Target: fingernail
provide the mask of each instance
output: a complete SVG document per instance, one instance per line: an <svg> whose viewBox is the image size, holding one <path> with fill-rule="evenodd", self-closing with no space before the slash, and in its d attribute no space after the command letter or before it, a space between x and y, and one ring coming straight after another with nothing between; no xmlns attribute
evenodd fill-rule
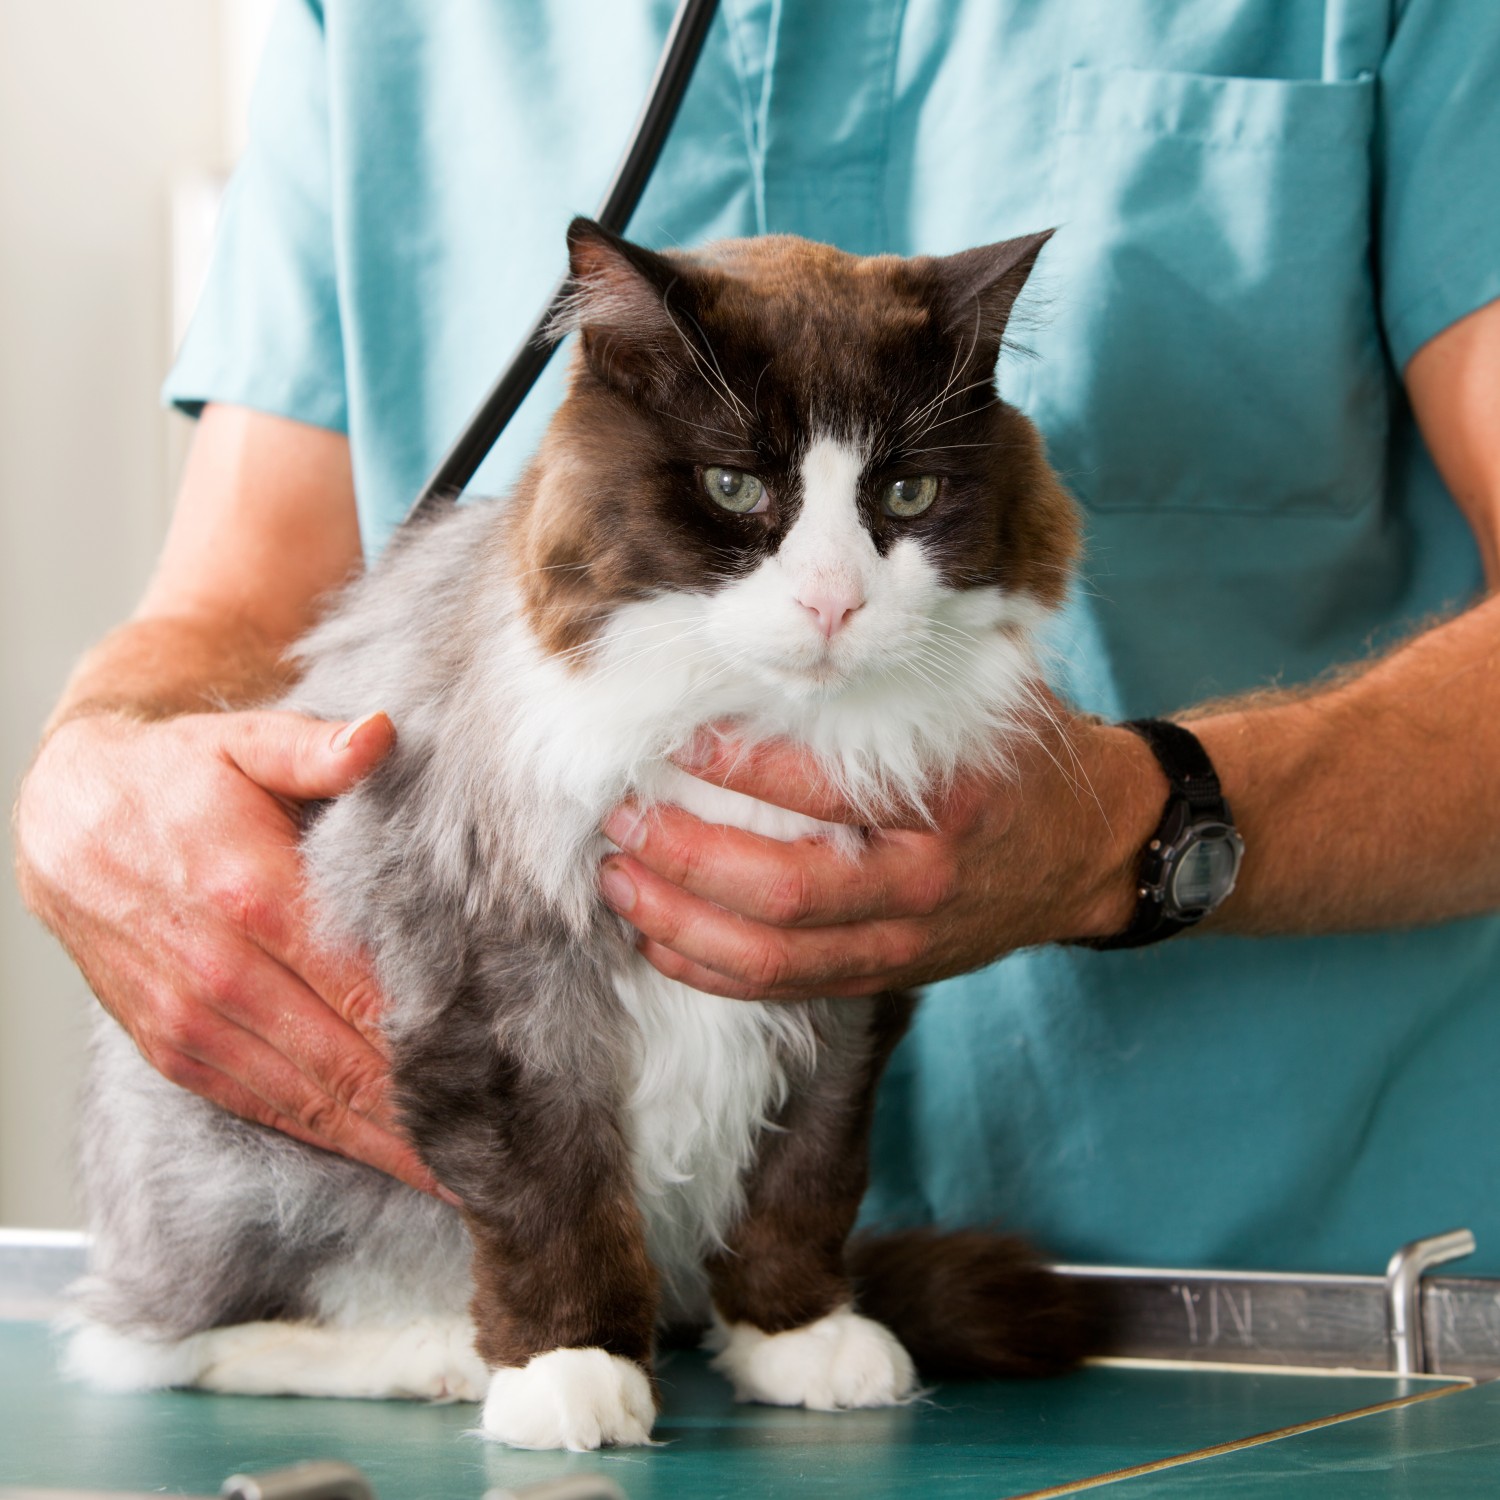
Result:
<svg viewBox="0 0 1500 1500"><path fill-rule="evenodd" d="M434 1192L436 1196L446 1203L455 1208L461 1209L463 1204L461 1199L440 1184L434 1184Z"/></svg>
<svg viewBox="0 0 1500 1500"><path fill-rule="evenodd" d="M606 864L601 877L601 888L605 901L612 909L621 914L628 914L636 904L637 894L635 884L619 866Z"/></svg>
<svg viewBox="0 0 1500 1500"><path fill-rule="evenodd" d="M375 711L356 721L347 725L336 733L332 741L332 749L336 752L343 752L349 748L357 734L381 715L381 711Z"/></svg>
<svg viewBox="0 0 1500 1500"><path fill-rule="evenodd" d="M640 812L629 807L622 807L615 810L605 822L603 830L607 838L623 851L638 852L645 844L647 833L646 819Z"/></svg>

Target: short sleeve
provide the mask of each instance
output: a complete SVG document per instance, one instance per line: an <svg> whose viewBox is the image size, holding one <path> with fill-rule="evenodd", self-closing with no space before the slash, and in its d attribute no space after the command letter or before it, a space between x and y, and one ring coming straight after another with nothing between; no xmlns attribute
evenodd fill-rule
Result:
<svg viewBox="0 0 1500 1500"><path fill-rule="evenodd" d="M225 194L211 262L201 298L164 389L164 399L195 416L208 401L234 403L343 432L348 426L332 216L330 125L322 8L318 0L282 0L269 34L252 101L248 144Z"/></svg>
<svg viewBox="0 0 1500 1500"><path fill-rule="evenodd" d="M1424 342L1500 294L1500 6L1492 0L1403 0L1381 69L1377 159L1381 185L1379 220L1382 313L1392 357L1400 370Z"/></svg>

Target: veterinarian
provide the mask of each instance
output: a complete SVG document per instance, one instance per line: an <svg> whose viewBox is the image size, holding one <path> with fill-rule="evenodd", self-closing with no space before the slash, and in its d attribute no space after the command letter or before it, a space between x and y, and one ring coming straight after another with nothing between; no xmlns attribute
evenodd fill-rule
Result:
<svg viewBox="0 0 1500 1500"><path fill-rule="evenodd" d="M1088 518L1087 580L1054 631L1059 702L1011 778L956 787L934 826L885 830L856 866L667 814L642 826L624 808L602 888L664 971L723 994L795 997L933 984L881 1098L872 1218L1007 1222L1071 1259L1376 1271L1399 1242L1463 1222L1479 1234L1478 1269L1500 1272L1500 920L1500 550L1500 10L1482 0L1252 0L937 4L937 0L726 0L660 169L631 228L650 244L789 230L858 251L946 251L1058 224L1039 271L1027 358L1002 358L1001 391L1035 417ZM552 283L568 216L598 199L653 67L668 7L498 0L484 6L285 0L271 40L249 149L229 192L214 268L167 394L202 418L161 562L135 615L88 654L65 691L17 805L22 889L112 1011L166 1076L237 1111L436 1190L394 1125L377 1026L381 1000L359 957L317 951L296 894L295 805L351 786L393 743L386 719L336 726L242 709L281 681L280 651L312 621L318 600L379 548ZM1246 854L1236 889L1209 871L1202 930L1114 952L1076 944L1154 926L1139 872L1171 799L1162 763L1125 717L1185 716L1216 772ZM851 816L794 754L706 758L699 774L832 820ZM562 375L553 370L479 481L500 491L539 432Z"/></svg>

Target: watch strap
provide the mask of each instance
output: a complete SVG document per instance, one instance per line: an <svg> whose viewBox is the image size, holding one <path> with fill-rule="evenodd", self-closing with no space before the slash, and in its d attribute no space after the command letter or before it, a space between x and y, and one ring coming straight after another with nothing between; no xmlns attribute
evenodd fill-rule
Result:
<svg viewBox="0 0 1500 1500"><path fill-rule="evenodd" d="M1184 796L1197 817L1213 816L1229 822L1229 813L1216 772L1201 743L1193 733L1181 725L1167 720L1148 718L1126 721L1120 726L1131 730L1145 740L1153 751L1174 792Z"/></svg>
<svg viewBox="0 0 1500 1500"><path fill-rule="evenodd" d="M1197 924L1208 912L1199 912L1187 917L1174 915L1166 909L1162 852L1171 825L1185 817L1188 824L1212 820L1232 825L1232 817L1215 769L1200 741L1191 731L1171 721L1151 718L1125 721L1121 725L1143 738L1153 751L1169 783L1168 796L1156 831L1142 853L1138 868L1139 880L1137 907L1125 931L1105 938L1082 939L1080 945L1103 951L1139 947L1164 940Z"/></svg>

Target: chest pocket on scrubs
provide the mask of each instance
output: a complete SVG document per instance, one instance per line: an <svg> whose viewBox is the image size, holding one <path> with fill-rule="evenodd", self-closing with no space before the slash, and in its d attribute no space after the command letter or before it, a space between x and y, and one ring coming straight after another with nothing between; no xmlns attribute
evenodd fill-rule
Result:
<svg viewBox="0 0 1500 1500"><path fill-rule="evenodd" d="M1099 510L1172 509L1336 514L1378 501L1383 489L1388 392L1370 264L1373 81L1292 81L1228 78L1149 70L1076 67L1065 76L1050 221L1060 226L1045 263L1054 301L1032 341L1039 354L1026 404L1048 436L1054 460L1084 503Z"/></svg>

